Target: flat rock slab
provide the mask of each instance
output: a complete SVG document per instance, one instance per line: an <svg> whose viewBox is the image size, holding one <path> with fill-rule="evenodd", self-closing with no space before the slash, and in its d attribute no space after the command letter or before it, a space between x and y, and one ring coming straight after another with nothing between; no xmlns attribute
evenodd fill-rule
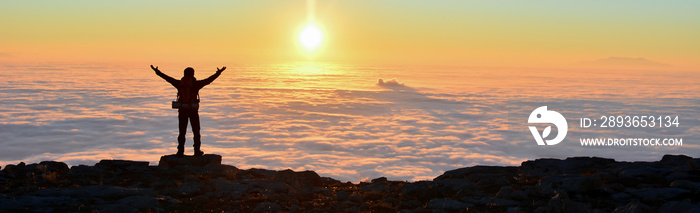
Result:
<svg viewBox="0 0 700 213"><path fill-rule="evenodd" d="M160 167L170 168L180 166L192 166L203 167L207 165L221 165L222 156L214 154L206 154L202 156L198 157L194 156L178 156L174 154L172 155L168 155L162 156L159 162Z"/></svg>

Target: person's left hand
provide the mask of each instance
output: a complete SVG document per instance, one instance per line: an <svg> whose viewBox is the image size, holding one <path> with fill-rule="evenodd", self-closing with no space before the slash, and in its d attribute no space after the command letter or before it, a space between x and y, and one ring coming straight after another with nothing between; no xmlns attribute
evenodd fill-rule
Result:
<svg viewBox="0 0 700 213"><path fill-rule="evenodd" d="M225 66L220 69L217 67L217 72L222 72L227 68Z"/></svg>

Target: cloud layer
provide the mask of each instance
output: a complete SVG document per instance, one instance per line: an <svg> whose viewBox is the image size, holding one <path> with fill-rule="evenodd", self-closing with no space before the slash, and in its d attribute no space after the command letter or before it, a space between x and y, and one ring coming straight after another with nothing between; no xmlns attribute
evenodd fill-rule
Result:
<svg viewBox="0 0 700 213"><path fill-rule="evenodd" d="M670 75L630 76L624 73L592 75L598 81L590 81L574 75L551 75L558 73L538 72L533 73L449 70L409 70L385 82L382 77L396 72L392 69L357 67L314 67L290 65L286 66L230 67L217 81L201 90L201 110L203 151L221 154L225 163L244 168L314 170L323 175L349 181L385 176L391 179L412 180L431 179L447 170L474 165L518 165L522 160L545 157L592 156L612 157L623 160L657 160L663 153L699 153L698 86L693 86L691 79ZM148 68L123 68L61 65L57 66L5 66L0 74L0 139L0 164L49 160L65 161L73 165L94 163L104 158L143 160L156 164L160 156L175 152L177 129L177 111L170 108L169 103L175 96L176 90L152 73ZM540 147L535 144L523 123L530 111L543 103L551 103L569 119L570 128L575 128L578 117L604 114L646 113L662 115L674 113L682 116L682 128L649 131L642 129L589 130L570 130L569 141L553 147ZM573 139L582 135L628 135L671 136L684 137L684 147L591 148L578 146ZM161 70L177 78L181 75L181 68L161 66ZM214 72L196 67L198 79L203 79ZM191 153L192 133L188 132L187 153ZM410 79L410 87L395 79ZM625 80L614 75L629 76ZM604 90L600 85L611 85Z"/></svg>

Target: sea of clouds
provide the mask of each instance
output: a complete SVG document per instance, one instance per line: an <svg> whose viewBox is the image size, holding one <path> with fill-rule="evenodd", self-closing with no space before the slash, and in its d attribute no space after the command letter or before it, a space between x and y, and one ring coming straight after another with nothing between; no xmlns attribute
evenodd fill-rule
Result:
<svg viewBox="0 0 700 213"><path fill-rule="evenodd" d="M384 176L396 180L416 180L431 179L447 170L476 165L518 165L524 160L547 157L596 156L627 160L659 160L663 154L684 154L696 157L700 150L700 98L699 73L688 72L575 71L571 70L507 70L476 68L425 67L376 67L321 64L283 64L258 66L231 66L213 83L200 91L203 151L223 155L224 163L243 168L313 170L324 176L353 182ZM5 65L0 68L0 165L49 160L63 161L72 165L93 164L101 159L123 159L148 161L155 165L161 155L176 153L177 110L169 108L177 90L153 73L148 66L50 65ZM569 133L563 142L554 146L538 146L527 129L527 115L542 104L562 113L569 123ZM671 128L638 128L582 129L578 126L580 117L598 117L602 115L671 115L680 117L680 126ZM683 137L683 147L581 147L579 137ZM197 79L204 79L216 71L215 65L195 67ZM184 66L164 65L159 69L176 78L181 78ZM185 153L192 154L190 130Z"/></svg>

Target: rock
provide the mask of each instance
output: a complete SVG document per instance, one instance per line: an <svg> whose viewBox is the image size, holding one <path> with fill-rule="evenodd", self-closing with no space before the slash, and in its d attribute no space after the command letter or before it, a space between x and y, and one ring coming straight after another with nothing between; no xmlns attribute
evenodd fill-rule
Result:
<svg viewBox="0 0 700 213"><path fill-rule="evenodd" d="M43 197L28 195L24 195L17 198L17 202L21 203L22 205L33 209L42 208L52 208L66 206L76 206L79 204L76 199L67 196L47 197Z"/></svg>
<svg viewBox="0 0 700 213"><path fill-rule="evenodd" d="M372 191L379 192L392 190L393 188L384 184L374 183L370 184L367 184L363 186L360 187L360 190L365 191Z"/></svg>
<svg viewBox="0 0 700 213"><path fill-rule="evenodd" d="M465 179L441 179L443 180L432 181L441 185L447 189L446 193L447 192L454 192L456 197L459 198L467 196L474 196L483 194L479 187L476 184Z"/></svg>
<svg viewBox="0 0 700 213"><path fill-rule="evenodd" d="M202 193L204 189L204 184L199 181L199 180L192 178L182 183L178 188L178 190L182 193L186 195L194 195Z"/></svg>
<svg viewBox="0 0 700 213"><path fill-rule="evenodd" d="M559 198L558 196L553 198L549 201L549 202L547 206L547 212L562 213L567 212L577 213L579 212L584 213L591 212L590 207L590 206L584 203L574 201L567 199Z"/></svg>
<svg viewBox="0 0 700 213"><path fill-rule="evenodd" d="M526 212L526 211L519 207L512 207L508 208L506 212L509 213L521 213Z"/></svg>
<svg viewBox="0 0 700 213"><path fill-rule="evenodd" d="M379 178L373 179L372 178L371 183L378 184L384 184L388 183L388 179L385 177L381 177Z"/></svg>
<svg viewBox="0 0 700 213"><path fill-rule="evenodd" d="M447 179L466 179L472 182L478 182L488 178L505 177L513 177L518 169L519 168L506 166L507 167L499 166L473 166L475 167L470 167L453 170L448 171L434 179L436 181Z"/></svg>
<svg viewBox="0 0 700 213"><path fill-rule="evenodd" d="M147 209L154 210L160 208L160 204L159 200L150 196L140 195L134 195L136 196L132 196L124 198L122 198L115 203L122 206L126 206L134 208L141 210L149 210Z"/></svg>
<svg viewBox="0 0 700 213"><path fill-rule="evenodd" d="M664 179L671 181L682 179L686 179L691 178L691 175L686 172L681 172L675 171L677 172L672 172L664 177L666 178Z"/></svg>
<svg viewBox="0 0 700 213"><path fill-rule="evenodd" d="M149 163L150 162L144 161L139 161L119 160L102 160L96 164L95 167L104 169L109 170L116 170L137 171L143 171L148 169Z"/></svg>
<svg viewBox="0 0 700 213"><path fill-rule="evenodd" d="M474 205L465 203L448 198L437 198L429 201L427 206L431 209L448 210L465 210L468 208L474 207L472 206Z"/></svg>
<svg viewBox="0 0 700 213"><path fill-rule="evenodd" d="M596 177L592 176L581 176L575 175L577 176L568 177L564 178L561 184L562 188L570 193L588 193L601 192L603 189L601 180Z"/></svg>
<svg viewBox="0 0 700 213"><path fill-rule="evenodd" d="M37 179L54 183L62 181L63 175L65 175L69 170L66 164L62 162L48 161L43 161L38 164L32 164L26 165L23 161L16 165L7 165L2 171L4 174L1 176L12 177L10 178L38 181Z"/></svg>
<svg viewBox="0 0 700 213"><path fill-rule="evenodd" d="M520 202L508 199L495 198L487 197L465 197L459 200L465 203L474 204L475 204L479 206L496 207L508 207L517 206L521 203Z"/></svg>
<svg viewBox="0 0 700 213"><path fill-rule="evenodd" d="M26 166L27 165L23 162L21 162L16 165L12 164L9 164L4 167L2 171L8 173L13 173L15 168L21 168Z"/></svg>
<svg viewBox="0 0 700 213"><path fill-rule="evenodd" d="M277 171L271 170L262 169L256 168L252 168L247 171L250 173L252 177L257 178L273 178L277 173Z"/></svg>
<svg viewBox="0 0 700 213"><path fill-rule="evenodd" d="M511 194L510 199L512 199L520 201L525 201L529 200L529 196L527 192L523 190L517 190L519 191L515 191Z"/></svg>
<svg viewBox="0 0 700 213"><path fill-rule="evenodd" d="M230 211L253 212L343 212L347 211L430 212L472 211L477 212L550 212L593 211L641 212L648 211L675 212L691 212L700 210L695 198L699 193L700 172L695 167L700 159L693 159L686 156L665 156L660 162L616 162L610 159L594 158L540 159L523 163L522 167L479 166L450 170L431 181L406 182L389 180L382 177L355 184L322 177L312 171L297 172L290 170L277 171L262 169L241 170L233 166L220 165L221 156L209 155L200 158L163 156L160 166L150 166L145 161L103 160L93 166L74 166L69 169L64 163L49 161L27 165L23 163L3 167L0 176L0 212L180 212L226 212Z"/></svg>
<svg viewBox="0 0 700 213"><path fill-rule="evenodd" d="M659 163L663 164L676 167L687 167L688 170L692 169L696 169L699 167L698 166L693 158L688 156L682 155L664 155Z"/></svg>
<svg viewBox="0 0 700 213"><path fill-rule="evenodd" d="M223 178L218 178L211 181L210 182L214 187L215 192L216 191L227 192L244 192L248 189L248 185L242 184L227 180Z"/></svg>
<svg viewBox="0 0 700 213"><path fill-rule="evenodd" d="M79 177L92 176L99 176L99 173L103 171L103 169L93 166L80 165L78 166L72 166L68 172L67 173L68 176L75 176Z"/></svg>
<svg viewBox="0 0 700 213"><path fill-rule="evenodd" d="M487 206L498 206L511 207L520 205L520 202L513 200L507 199L493 198L488 204L487 202Z"/></svg>
<svg viewBox="0 0 700 213"><path fill-rule="evenodd" d="M639 182L648 183L656 183L665 180L665 176L670 173L669 168L663 167L657 167L650 164L640 164L638 165L634 165L621 168L621 170L618 175L626 185L633 183Z"/></svg>
<svg viewBox="0 0 700 213"><path fill-rule="evenodd" d="M340 201L344 201L348 199L352 193L347 191L338 191L334 197L335 200Z"/></svg>
<svg viewBox="0 0 700 213"><path fill-rule="evenodd" d="M561 185L565 177L557 176L548 176L541 178L535 186L536 191L538 195L540 195L544 197L551 197L555 195L557 191L561 188Z"/></svg>
<svg viewBox="0 0 700 213"><path fill-rule="evenodd" d="M684 189L672 187L667 188L660 188L644 189L631 191L628 193L640 199L647 199L655 201L661 201L661 202L680 197L685 195L689 195L691 191Z"/></svg>
<svg viewBox="0 0 700 213"><path fill-rule="evenodd" d="M204 167L204 171L202 173L207 175L209 176L220 177L233 178L238 177L241 170L240 170L234 166L226 165L209 164Z"/></svg>
<svg viewBox="0 0 700 213"><path fill-rule="evenodd" d="M282 171L277 172L273 179L273 180L282 182L287 184L297 189L308 189L317 186L321 186L323 182L320 176L316 173L312 171L295 172L291 170L287 169Z"/></svg>
<svg viewBox="0 0 700 213"><path fill-rule="evenodd" d="M195 167L200 167L202 168L208 165L221 165L222 156L214 154L206 154L200 157L190 156L184 156L170 155L162 156L159 162L158 166L166 168L183 167L188 167L186 166Z"/></svg>
<svg viewBox="0 0 700 213"><path fill-rule="evenodd" d="M499 176L495 177L485 178L480 180L475 184L477 185L483 189L484 191L494 193L498 192L502 186L510 185L514 180L513 176L506 177Z"/></svg>
<svg viewBox="0 0 700 213"><path fill-rule="evenodd" d="M255 180L250 180L245 182L250 186L247 191L248 192L260 192L279 193L283 193L285 194L289 192L290 190L289 191L290 186L284 183L270 180L259 179Z"/></svg>
<svg viewBox="0 0 700 213"><path fill-rule="evenodd" d="M401 193L402 197L405 198L413 197L422 200L431 200L429 199L444 197L452 193L450 189L446 187L439 183L430 181L420 181L406 185L402 188Z"/></svg>
<svg viewBox="0 0 700 213"><path fill-rule="evenodd" d="M697 192L700 188L700 184L698 183L693 182L689 180L677 180L675 181L674 181L668 186L672 187L676 187L690 190L694 192Z"/></svg>
<svg viewBox="0 0 700 213"><path fill-rule="evenodd" d="M60 175L66 174L69 170L68 166L64 163L63 162L49 161L41 161L37 167L38 170L45 174L50 173L52 173Z"/></svg>
<svg viewBox="0 0 700 213"><path fill-rule="evenodd" d="M526 161L521 164L518 173L530 177L541 177L554 175L575 174L580 174L586 172L592 173L614 165L616 163L614 159L610 159L595 157L574 157L572 158L568 158L564 160L552 159L539 159L532 161Z"/></svg>
<svg viewBox="0 0 700 213"><path fill-rule="evenodd" d="M16 211L24 207L25 206L21 203L13 199L9 199L4 197L0 197L0 212L11 212Z"/></svg>
<svg viewBox="0 0 700 213"><path fill-rule="evenodd" d="M218 178L210 181L209 183L213 189L206 194L210 197L235 200L241 199L249 188L249 186L245 184L240 183L227 180L223 178Z"/></svg>
<svg viewBox="0 0 700 213"><path fill-rule="evenodd" d="M624 203L627 203L632 198L631 195L630 195L626 193L616 193L618 194L613 194L612 197L615 201L628 201Z"/></svg>
<svg viewBox="0 0 700 213"><path fill-rule="evenodd" d="M270 213L283 212L283 208L279 205L275 203L267 202L263 202L259 204L253 209L253 212L260 213Z"/></svg>
<svg viewBox="0 0 700 213"><path fill-rule="evenodd" d="M513 191L510 186L504 186L496 193L495 197L498 198L507 198L505 199L511 198Z"/></svg>
<svg viewBox="0 0 700 213"><path fill-rule="evenodd" d="M633 201L624 206L616 208L613 212L614 213L649 213L654 212L652 208L638 201Z"/></svg>
<svg viewBox="0 0 700 213"><path fill-rule="evenodd" d="M669 202L668 202L661 207L658 212L663 213L672 213L683 212L687 212L695 208L700 208L700 205L695 204L695 205L692 204L688 202L673 201Z"/></svg>
<svg viewBox="0 0 700 213"><path fill-rule="evenodd" d="M512 199L522 201L526 200L528 197L527 193L521 190L515 191L512 190L510 186L503 186L495 196L495 198L510 199Z"/></svg>
<svg viewBox="0 0 700 213"><path fill-rule="evenodd" d="M31 194L35 196L48 197L60 197L64 196L78 198L84 198L89 197L96 198L120 198L128 196L139 195L152 195L156 192L151 189L127 188L115 186L101 185L91 185L93 186L88 186L76 188L60 189L44 189L38 190Z"/></svg>
<svg viewBox="0 0 700 213"><path fill-rule="evenodd" d="M137 209L129 206L124 206L116 204L107 204L103 205L99 205L97 206L92 210L94 211L102 213L135 213L142 212Z"/></svg>

